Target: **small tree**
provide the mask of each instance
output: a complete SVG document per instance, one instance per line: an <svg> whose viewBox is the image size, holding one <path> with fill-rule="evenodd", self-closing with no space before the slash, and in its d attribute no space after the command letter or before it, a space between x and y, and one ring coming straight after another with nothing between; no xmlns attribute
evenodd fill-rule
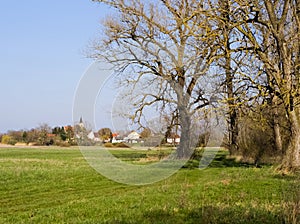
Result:
<svg viewBox="0 0 300 224"><path fill-rule="evenodd" d="M26 143L27 143L27 138L28 136L27 131L23 131L22 136L22 141Z"/></svg>
<svg viewBox="0 0 300 224"><path fill-rule="evenodd" d="M65 127L66 139L66 140L69 144L73 144L75 143L74 140L74 130L72 126L69 125Z"/></svg>
<svg viewBox="0 0 300 224"><path fill-rule="evenodd" d="M38 144L42 145L46 145L49 139L48 138L48 134L51 133L51 127L47 124L42 124L40 125L39 125L37 129L38 131L38 138L37 140Z"/></svg>
<svg viewBox="0 0 300 224"><path fill-rule="evenodd" d="M59 136L62 141L66 141L67 137L66 135L65 128L63 127L56 127L52 129L52 134L56 134L54 135Z"/></svg>
<svg viewBox="0 0 300 224"><path fill-rule="evenodd" d="M21 130L19 131L11 130L6 133L10 136L11 136L14 141L18 142L22 142L23 140L23 131Z"/></svg>
<svg viewBox="0 0 300 224"><path fill-rule="evenodd" d="M100 139L104 142L111 142L112 140L112 132L110 128L101 128L98 132Z"/></svg>
<svg viewBox="0 0 300 224"><path fill-rule="evenodd" d="M143 139L149 138L151 136L151 132L152 133L150 128L144 128L142 132L140 133L140 137Z"/></svg>

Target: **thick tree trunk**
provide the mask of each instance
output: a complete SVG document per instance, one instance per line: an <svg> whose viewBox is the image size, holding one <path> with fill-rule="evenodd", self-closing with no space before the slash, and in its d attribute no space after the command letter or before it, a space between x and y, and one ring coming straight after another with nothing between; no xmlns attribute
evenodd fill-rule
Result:
<svg viewBox="0 0 300 224"><path fill-rule="evenodd" d="M193 148L192 150L191 137L191 119L186 109L179 109L179 116L181 128L181 133L180 142L177 148L177 158L182 159L186 159L190 158Z"/></svg>
<svg viewBox="0 0 300 224"><path fill-rule="evenodd" d="M293 172L297 170L300 170L300 129L299 118L297 112L294 110L289 112L289 118L291 125L291 133L289 141L289 144L284 156L282 163L280 167L280 170L284 172Z"/></svg>

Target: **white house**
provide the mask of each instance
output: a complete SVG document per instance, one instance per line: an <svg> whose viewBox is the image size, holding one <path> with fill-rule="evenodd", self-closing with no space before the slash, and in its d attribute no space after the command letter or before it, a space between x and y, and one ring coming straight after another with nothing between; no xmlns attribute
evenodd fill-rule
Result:
<svg viewBox="0 0 300 224"><path fill-rule="evenodd" d="M118 133L113 133L112 136L112 143L119 143L124 142L124 140L121 136L120 137Z"/></svg>
<svg viewBox="0 0 300 224"><path fill-rule="evenodd" d="M87 136L89 139L94 140L95 138L95 136L92 130Z"/></svg>
<svg viewBox="0 0 300 224"><path fill-rule="evenodd" d="M124 138L125 141L129 143L136 143L138 142L140 138L140 133L139 135L136 131L132 131L128 136Z"/></svg>
<svg viewBox="0 0 300 224"><path fill-rule="evenodd" d="M180 136L176 134L171 134L167 139L167 143L172 144L179 144L180 142Z"/></svg>

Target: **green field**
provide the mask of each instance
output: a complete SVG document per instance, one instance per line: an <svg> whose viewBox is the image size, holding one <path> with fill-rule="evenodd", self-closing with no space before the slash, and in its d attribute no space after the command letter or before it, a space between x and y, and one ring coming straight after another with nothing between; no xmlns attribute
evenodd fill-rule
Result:
<svg viewBox="0 0 300 224"><path fill-rule="evenodd" d="M28 148L0 148L0 223L159 223L268 223L272 224L281 223L299 223L300 197L300 189L299 176L280 176L274 172L274 167L268 166L257 168L243 164L234 163L226 158L226 152L222 151L209 168L202 170L197 169L192 165L188 165L166 180L145 186L130 186L116 183L102 176L89 166L78 149L74 148L53 148L32 149ZM126 161L131 162L145 161L145 158L159 156L160 151L124 150L113 150L114 154Z"/></svg>

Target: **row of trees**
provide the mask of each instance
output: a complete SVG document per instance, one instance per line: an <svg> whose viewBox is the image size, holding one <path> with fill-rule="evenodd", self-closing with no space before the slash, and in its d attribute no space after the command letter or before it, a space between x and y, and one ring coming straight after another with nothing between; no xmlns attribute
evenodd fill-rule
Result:
<svg viewBox="0 0 300 224"><path fill-rule="evenodd" d="M126 82L131 91L138 86L140 94L132 95L133 119L142 126L144 113L147 107L155 105L159 108L162 116L172 114L168 128L179 128L182 137L176 153L180 159L189 155L195 130L194 125L197 120L204 118L212 111L225 111L228 127L227 139L226 143L232 155L241 154L249 145L244 137L248 130L253 143L258 132L263 133L268 132L270 141L264 142L282 153L281 170L289 172L300 168L300 4L300 0L156 0L93 0L111 6L115 13L103 22L104 36L93 45L91 57L111 63L125 84ZM262 124L264 128L255 127L255 124ZM265 145L258 146L262 152ZM252 123L248 120L258 121Z"/></svg>
<svg viewBox="0 0 300 224"><path fill-rule="evenodd" d="M60 127L56 127L52 128L46 124L42 124L37 127L29 130L12 130L0 136L1 137L0 142L4 144L9 144L14 145L18 143L41 145L65 145L63 146L70 145L74 145L75 141L73 128L72 126Z"/></svg>

